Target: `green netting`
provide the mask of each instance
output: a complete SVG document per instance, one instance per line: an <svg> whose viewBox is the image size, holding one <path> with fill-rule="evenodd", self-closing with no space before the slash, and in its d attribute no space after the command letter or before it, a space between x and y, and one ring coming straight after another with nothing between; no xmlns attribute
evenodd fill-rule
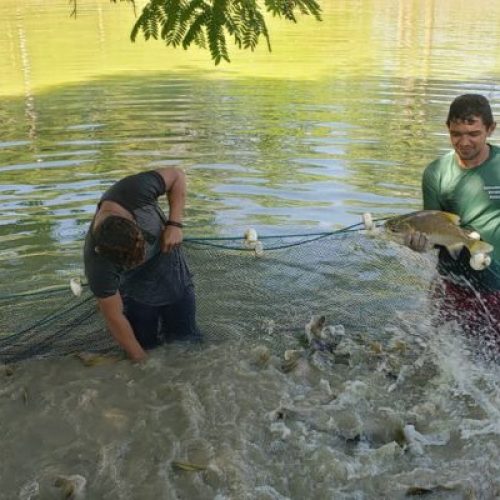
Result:
<svg viewBox="0 0 500 500"><path fill-rule="evenodd" d="M206 338L211 341L249 335L273 346L281 346L299 335L312 314L324 314L330 324L343 324L346 330L379 337L387 326L398 320L402 312L421 311L435 264L429 259L381 237L351 227L336 232L301 235L267 236L258 238L264 248L261 256L241 238L202 238L185 240L184 247L195 279L198 321ZM68 286L9 296L0 297L0 361L6 363L38 356L60 356L82 351L106 352L116 348L97 310L95 301L86 287L81 297L75 297Z"/></svg>

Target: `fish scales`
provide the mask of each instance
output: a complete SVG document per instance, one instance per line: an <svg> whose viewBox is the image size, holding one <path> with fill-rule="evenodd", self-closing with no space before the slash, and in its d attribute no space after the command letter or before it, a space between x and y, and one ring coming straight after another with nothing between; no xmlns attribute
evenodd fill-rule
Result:
<svg viewBox="0 0 500 500"><path fill-rule="evenodd" d="M459 226L460 218L456 215L448 212L432 210L423 210L400 216L393 217L387 221L385 225L389 232L400 236L404 238L411 233L417 232L424 233L432 246L438 245L446 247L451 255L456 258L464 246L467 247L472 255L480 253L490 253L494 248L488 243L471 236L471 234Z"/></svg>

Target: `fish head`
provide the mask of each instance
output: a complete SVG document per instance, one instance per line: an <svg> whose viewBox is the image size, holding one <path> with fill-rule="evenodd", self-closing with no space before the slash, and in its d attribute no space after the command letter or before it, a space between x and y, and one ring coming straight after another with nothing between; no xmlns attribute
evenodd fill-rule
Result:
<svg viewBox="0 0 500 500"><path fill-rule="evenodd" d="M391 232L398 232L398 231L400 227L400 222L399 217L394 217L392 218L387 220L384 225L387 230Z"/></svg>
<svg viewBox="0 0 500 500"><path fill-rule="evenodd" d="M326 322L326 317L323 315L313 315L310 319L310 321L306 324L305 329L306 336L309 342L314 338L320 338L324 327Z"/></svg>
<svg viewBox="0 0 500 500"><path fill-rule="evenodd" d="M407 216L396 216L389 219L385 222L385 227L388 232L395 235L403 235L413 231L411 224Z"/></svg>

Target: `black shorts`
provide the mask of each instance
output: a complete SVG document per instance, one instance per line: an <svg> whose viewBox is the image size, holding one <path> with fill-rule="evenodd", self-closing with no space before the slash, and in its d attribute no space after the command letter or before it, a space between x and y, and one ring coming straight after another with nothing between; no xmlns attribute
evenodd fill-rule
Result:
<svg viewBox="0 0 500 500"><path fill-rule="evenodd" d="M202 341L202 335L196 323L195 312L195 295L193 286L188 286L185 293L181 299L175 303L158 306L153 306L141 303L129 297L123 297L124 313L131 325L138 341L144 349L152 349L166 342L181 341Z"/></svg>

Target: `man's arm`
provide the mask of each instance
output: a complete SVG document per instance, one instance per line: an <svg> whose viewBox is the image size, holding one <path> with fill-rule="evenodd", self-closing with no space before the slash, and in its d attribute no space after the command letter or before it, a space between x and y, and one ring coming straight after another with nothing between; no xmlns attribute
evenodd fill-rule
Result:
<svg viewBox="0 0 500 500"><path fill-rule="evenodd" d="M434 172L430 166L426 168L422 177L422 181L421 186L422 186L423 208L425 210L444 210L440 198L438 190L438 181Z"/></svg>
<svg viewBox="0 0 500 500"><path fill-rule="evenodd" d="M421 184L424 210L441 210L443 209L440 202L437 188L438 182L432 169L431 165L426 168L422 177ZM421 232L416 231L407 234L404 241L407 246L413 250L419 252L424 252L430 249L430 243L426 234Z"/></svg>
<svg viewBox="0 0 500 500"><path fill-rule="evenodd" d="M183 171L173 167L157 170L163 178L167 187L167 197L169 205L169 220L175 223L182 224L183 219L183 215L186 197L186 179ZM162 236L162 252L168 252L182 243L183 237L182 228L172 225L167 225Z"/></svg>
<svg viewBox="0 0 500 500"><path fill-rule="evenodd" d="M146 353L135 337L133 330L128 320L123 313L123 305L120 293L118 292L112 296L98 299L98 305L109 329L112 335L121 347L125 350L132 361L140 361L146 358Z"/></svg>

